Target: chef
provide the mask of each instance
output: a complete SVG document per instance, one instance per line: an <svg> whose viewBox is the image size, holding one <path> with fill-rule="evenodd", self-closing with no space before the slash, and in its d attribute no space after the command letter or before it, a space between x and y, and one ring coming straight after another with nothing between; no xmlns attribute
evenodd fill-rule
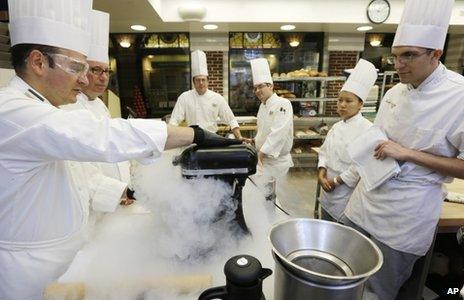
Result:
<svg viewBox="0 0 464 300"><path fill-rule="evenodd" d="M278 96L273 92L273 82L268 62L265 58L259 58L250 61L255 95L261 103L257 115L257 132L254 141L256 147L258 151L258 160L259 160L257 176L263 188L266 199L276 201L276 180L283 178L293 164L290 152L293 144L293 113L292 106L289 100Z"/></svg>
<svg viewBox="0 0 464 300"><path fill-rule="evenodd" d="M89 195L74 182L69 161L101 161L114 162L136 159L144 163L153 163L163 150L195 143L206 145L222 145L237 142L223 138L198 128L176 128L154 120L97 119L86 110L66 111L56 108L61 105L76 101L76 97L88 82L86 77L88 66L86 61L90 40L88 22L92 4L91 0L17 0L9 2L11 56L16 75L6 88L0 90L0 232L0 299L42 299L42 289L64 272L82 243L82 230L87 218L83 200Z"/></svg>
<svg viewBox="0 0 464 300"><path fill-rule="evenodd" d="M348 144L365 131L373 124L361 115L360 111L369 93L377 78L377 72L374 65L366 60L360 59L344 84L339 94L337 104L337 110L342 120L333 125L320 149L318 165L318 181L323 190L319 200L321 204L321 217L326 220L337 221L341 218L347 202L353 190L353 188L345 184L343 178L350 181L357 180L357 176L350 170L351 160L348 154L347 149Z"/></svg>
<svg viewBox="0 0 464 300"><path fill-rule="evenodd" d="M69 110L84 109L89 110L96 118L110 118L109 112L106 106L99 97L103 94L108 85L109 79L109 59L108 54L109 32L109 14L102 11L92 10L90 16L90 24L91 42L87 62L89 65L89 70L87 74L88 85L82 88L82 92L78 94L76 103L60 106L61 109ZM116 163L84 163L81 167L75 166L76 169L81 170L81 168L91 168L85 172L93 177L87 180L97 189L92 194L92 205L94 210L106 212L114 211L119 203L127 205L132 203L133 199L128 198L127 191L130 181L130 163L127 161Z"/></svg>
<svg viewBox="0 0 464 300"><path fill-rule="evenodd" d="M443 183L452 181L453 177L464 179L464 77L447 69L439 60L442 54L454 0L406 0L404 11L393 42L392 53L397 71L401 82L388 91L382 101L374 125L380 126L386 132L388 140L380 143L372 154L379 159L391 157L397 160L401 167L400 173L375 189L367 191L362 178L355 189L345 211L344 223L358 228L366 233L381 248L384 258L382 269L368 280L368 287L376 293L380 299L394 299L403 283L407 280L417 259L425 254L431 246L438 221L444 196L442 190Z"/></svg>
<svg viewBox="0 0 464 300"><path fill-rule="evenodd" d="M188 125L197 125L204 129L214 133L218 131L217 120L229 125L234 135L238 139L242 139L239 126L229 106L223 96L215 92L208 89L208 74L206 54L200 50L196 50L191 53L191 67L192 81L194 88L181 94L178 98L175 106L172 112L169 124L178 126L184 119Z"/></svg>

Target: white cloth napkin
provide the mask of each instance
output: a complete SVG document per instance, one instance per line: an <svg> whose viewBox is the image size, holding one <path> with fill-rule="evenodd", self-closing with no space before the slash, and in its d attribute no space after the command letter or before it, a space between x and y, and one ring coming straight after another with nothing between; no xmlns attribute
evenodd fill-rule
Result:
<svg viewBox="0 0 464 300"><path fill-rule="evenodd" d="M374 157L374 148L382 141L388 140L386 135L378 126L372 126L365 132L352 141L348 146L348 153L356 169L360 175L366 187L367 191L373 190L400 172L400 168L398 163L395 159L388 157L383 160L379 160Z"/></svg>

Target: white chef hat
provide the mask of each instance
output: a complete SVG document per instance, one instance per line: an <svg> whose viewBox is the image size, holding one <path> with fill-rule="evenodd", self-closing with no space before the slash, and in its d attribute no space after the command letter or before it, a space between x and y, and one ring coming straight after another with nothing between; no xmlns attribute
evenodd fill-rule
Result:
<svg viewBox="0 0 464 300"><path fill-rule="evenodd" d="M363 101L365 101L370 91L376 80L378 75L375 66L371 63L363 59L360 59L346 81L341 90L342 91L347 91L352 93L359 97Z"/></svg>
<svg viewBox="0 0 464 300"><path fill-rule="evenodd" d="M267 59L263 58L258 58L250 61L252 71L253 85L258 85L264 83L268 83L272 84L273 82L269 66Z"/></svg>
<svg viewBox="0 0 464 300"><path fill-rule="evenodd" d="M19 44L37 44L58 47L76 51L87 56L90 44L89 23L89 17L92 4L92 0L15 0L9 2L10 31L11 43L12 46Z"/></svg>
<svg viewBox="0 0 464 300"><path fill-rule="evenodd" d="M91 40L89 52L87 59L93 61L101 62L108 64L109 60L108 54L109 34L109 19L110 17L108 13L103 12L96 10L92 10L90 16L90 24Z"/></svg>
<svg viewBox="0 0 464 300"><path fill-rule="evenodd" d="M192 78L199 75L208 76L207 61L206 55L203 51L199 50L196 50L191 53L191 60L192 58L191 65L191 70Z"/></svg>
<svg viewBox="0 0 464 300"><path fill-rule="evenodd" d="M413 46L434 49L443 49L448 28L454 0L406 0L404 9L400 23L397 29L393 44L393 47L398 46Z"/></svg>

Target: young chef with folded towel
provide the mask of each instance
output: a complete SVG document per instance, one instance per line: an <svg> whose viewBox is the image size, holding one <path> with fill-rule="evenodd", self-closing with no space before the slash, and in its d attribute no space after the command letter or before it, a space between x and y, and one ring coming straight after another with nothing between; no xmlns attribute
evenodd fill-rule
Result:
<svg viewBox="0 0 464 300"><path fill-rule="evenodd" d="M443 182L451 182L453 177L464 179L464 77L447 69L439 60L442 54L454 0L406 0L402 18L397 29L392 49L395 66L401 82L388 91L382 101L374 124L385 130L388 140L379 143L372 155L381 160L390 157L397 160L401 169L398 175L390 179L375 189L367 191L362 176L347 205L343 222L364 232L378 245L384 255L384 262L381 269L368 280L367 288L375 293L382 300L395 299L401 286L409 278L416 260L427 253L432 243L439 218L444 197L442 189Z"/></svg>
<svg viewBox="0 0 464 300"><path fill-rule="evenodd" d="M359 178L350 178L358 174L352 172L349 168L351 164L351 160L348 154L347 149L348 144L358 136L372 126L371 122L363 117L360 112L361 108L377 78L377 73L374 65L365 60L360 59L339 93L337 104L337 111L342 119L333 125L320 149L318 167L318 181L323 190L319 200L321 204L321 218L325 220L338 221L342 216L349 198L354 188L344 184L344 180L357 181Z"/></svg>

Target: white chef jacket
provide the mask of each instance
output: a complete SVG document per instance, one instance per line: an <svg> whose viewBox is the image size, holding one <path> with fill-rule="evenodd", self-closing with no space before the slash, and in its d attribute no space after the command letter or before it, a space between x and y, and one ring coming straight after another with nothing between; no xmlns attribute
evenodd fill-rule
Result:
<svg viewBox="0 0 464 300"><path fill-rule="evenodd" d="M100 163L93 163L103 175L107 176L110 180L105 180L101 184L107 183L109 189L111 189L110 184L114 183L115 192L120 190L121 184L125 183L123 189L119 195L121 195L125 188L130 185L130 161L123 161L125 162L111 163L98 162ZM101 99L97 98L91 101L89 99L84 93L80 93L77 97L76 103L60 106L61 109L69 110L84 109L91 111L96 118L111 118L109 111ZM112 206L111 202L107 203ZM105 179L102 175L102 180ZM107 200L111 200L108 197Z"/></svg>
<svg viewBox="0 0 464 300"><path fill-rule="evenodd" d="M218 131L217 121L227 124L233 129L239 126L229 106L224 98L219 94L208 89L203 95L199 95L195 89L192 89L181 94L178 98L169 120L169 124L177 126L183 121L185 120L189 126L192 125L197 125L202 128L214 133Z"/></svg>
<svg viewBox="0 0 464 300"><path fill-rule="evenodd" d="M275 93L267 99L265 103L261 103L257 115L257 133L255 139L256 148L268 156L263 163L263 173L269 174L275 178L281 177L287 173L289 167L293 166L293 162L290 153L293 143L293 111L292 106L289 100L278 96Z"/></svg>
<svg viewBox="0 0 464 300"><path fill-rule="evenodd" d="M342 175L342 179L348 176L353 177L353 172L350 172L351 160L347 150L348 144L372 126L373 125L359 113L347 120L342 120L334 124L321 147L319 155L318 167L324 167L327 171L327 178L332 179L337 176ZM345 184L336 187L333 191L329 193L322 191L321 196L319 200L322 206L334 219L339 220L345 210L346 204L353 190L353 188ZM352 179L357 181L358 177Z"/></svg>
<svg viewBox="0 0 464 300"><path fill-rule="evenodd" d="M56 279L66 268L79 248L80 243L79 234L86 221L86 208L84 204L89 194L81 188L86 185L75 183L81 176L74 178L70 161L107 161L112 162L137 159L144 163L154 162L164 149L167 137L167 130L164 122L149 120L96 119L91 113L83 110L75 111L64 111L53 106L19 77L14 77L7 88L0 89L0 193L0 299L41 299L42 289L47 283Z"/></svg>
<svg viewBox="0 0 464 300"><path fill-rule="evenodd" d="M396 250L417 255L424 255L430 247L439 218L443 199L442 183L453 180L437 172L410 162L399 162L401 167L399 175L391 179L379 187L369 192L365 190L365 185L360 182L353 193L345 212L346 216L381 242ZM382 102L374 124L384 129L389 139L403 146L441 156L464 158L464 77L446 69L441 63L436 70L415 89L411 85L399 84L387 92Z"/></svg>

